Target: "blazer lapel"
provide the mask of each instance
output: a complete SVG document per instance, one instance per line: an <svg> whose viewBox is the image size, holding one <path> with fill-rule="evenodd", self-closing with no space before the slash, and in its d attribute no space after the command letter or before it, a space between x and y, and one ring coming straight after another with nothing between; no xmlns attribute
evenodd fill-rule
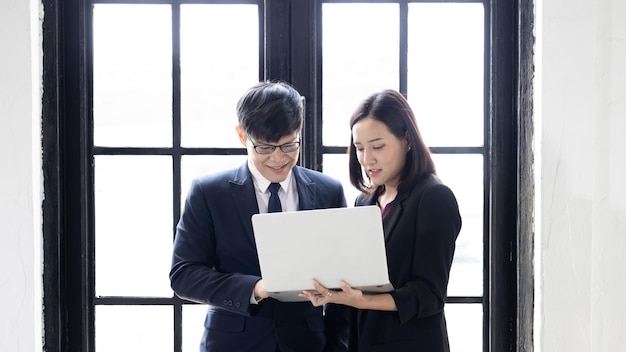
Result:
<svg viewBox="0 0 626 352"><path fill-rule="evenodd" d="M305 174L301 172L300 167L296 166L292 169L296 180L296 185L298 194L299 210L310 210L315 209L316 191L316 184Z"/></svg>
<svg viewBox="0 0 626 352"><path fill-rule="evenodd" d="M403 203L409 198L417 198L421 197L422 192L431 179L431 176L424 176L416 182L414 186L399 193L394 201L394 206L390 210L387 216L383 221L383 225L386 239L390 237L393 232L393 228L395 227L398 222L400 217L404 211L403 207Z"/></svg>
<svg viewBox="0 0 626 352"><path fill-rule="evenodd" d="M398 194L393 202L392 208L389 211L387 215L383 220L383 227L386 241L390 238L394 228L397 224L403 211L403 204L404 200L408 197L409 193L403 192Z"/></svg>
<svg viewBox="0 0 626 352"><path fill-rule="evenodd" d="M394 204L385 218L383 218L383 224L384 236L385 240L388 240L393 232L394 227L396 226L403 211L402 202L410 195L406 192L402 192L404 193L399 193L394 201ZM356 205L377 205L377 201L381 188L379 188L371 194L363 196Z"/></svg>
<svg viewBox="0 0 626 352"><path fill-rule="evenodd" d="M258 204L256 198L253 182L246 162L238 169L236 171L232 180L230 180L230 185L231 192L240 220L244 227L250 239L254 242L254 233L252 227L251 219L252 215L259 213Z"/></svg>

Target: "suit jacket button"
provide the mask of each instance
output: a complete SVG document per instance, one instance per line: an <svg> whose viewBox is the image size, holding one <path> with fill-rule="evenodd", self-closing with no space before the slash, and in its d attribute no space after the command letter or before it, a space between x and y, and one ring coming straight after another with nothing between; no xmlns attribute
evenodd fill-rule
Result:
<svg viewBox="0 0 626 352"><path fill-rule="evenodd" d="M235 305L236 305L237 308L240 308L241 306L241 304L238 300Z"/></svg>

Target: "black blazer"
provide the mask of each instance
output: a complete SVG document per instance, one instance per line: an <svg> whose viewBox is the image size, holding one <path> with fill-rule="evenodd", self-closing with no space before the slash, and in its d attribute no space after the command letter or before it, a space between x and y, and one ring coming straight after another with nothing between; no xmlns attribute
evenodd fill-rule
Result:
<svg viewBox="0 0 626 352"><path fill-rule="evenodd" d="M345 351L347 343L347 308L335 305L327 307L325 316L321 307L313 307L310 302L284 303L270 298L262 300L258 305L249 303L254 286L261 277L250 216L259 212L251 174L246 163L236 169L194 180L188 194L175 237L170 275L171 285L177 296L209 305L205 323L205 335L201 344L201 351L263 351L274 352L278 346L282 352L292 351L296 352ZM346 206L343 188L340 182L318 172L295 166L293 172L296 180L300 210Z"/></svg>
<svg viewBox="0 0 626 352"><path fill-rule="evenodd" d="M451 190L434 177L424 177L410 189L399 192L383 220L383 224L390 279L395 288L391 293L398 310L393 312L366 310L362 310L358 321L357 310L352 310L349 350L362 352L393 351L448 352L449 347L444 310L449 273L455 248L455 242L461 227L461 219L456 199ZM379 190L370 195L361 194L356 201L357 206L376 204Z"/></svg>

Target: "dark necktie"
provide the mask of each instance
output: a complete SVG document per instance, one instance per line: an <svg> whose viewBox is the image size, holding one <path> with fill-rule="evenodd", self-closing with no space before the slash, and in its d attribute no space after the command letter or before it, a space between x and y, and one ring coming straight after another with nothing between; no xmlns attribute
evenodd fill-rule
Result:
<svg viewBox="0 0 626 352"><path fill-rule="evenodd" d="M269 187L268 188L270 192L270 196L268 206L268 211L269 213L276 212L282 212L282 208L280 200L278 194L278 192L280 188L280 184L278 183L271 183Z"/></svg>

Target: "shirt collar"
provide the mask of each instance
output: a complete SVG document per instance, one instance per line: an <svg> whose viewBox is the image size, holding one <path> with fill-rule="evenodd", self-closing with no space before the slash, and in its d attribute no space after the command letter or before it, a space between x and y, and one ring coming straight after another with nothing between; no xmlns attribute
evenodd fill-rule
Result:
<svg viewBox="0 0 626 352"><path fill-rule="evenodd" d="M262 193L268 192L268 188L271 182L261 175L260 171L258 170L250 160L248 160L248 167L251 173L253 180L254 185L256 189ZM292 169L284 181L280 182L281 187L286 193L290 189L292 176Z"/></svg>

